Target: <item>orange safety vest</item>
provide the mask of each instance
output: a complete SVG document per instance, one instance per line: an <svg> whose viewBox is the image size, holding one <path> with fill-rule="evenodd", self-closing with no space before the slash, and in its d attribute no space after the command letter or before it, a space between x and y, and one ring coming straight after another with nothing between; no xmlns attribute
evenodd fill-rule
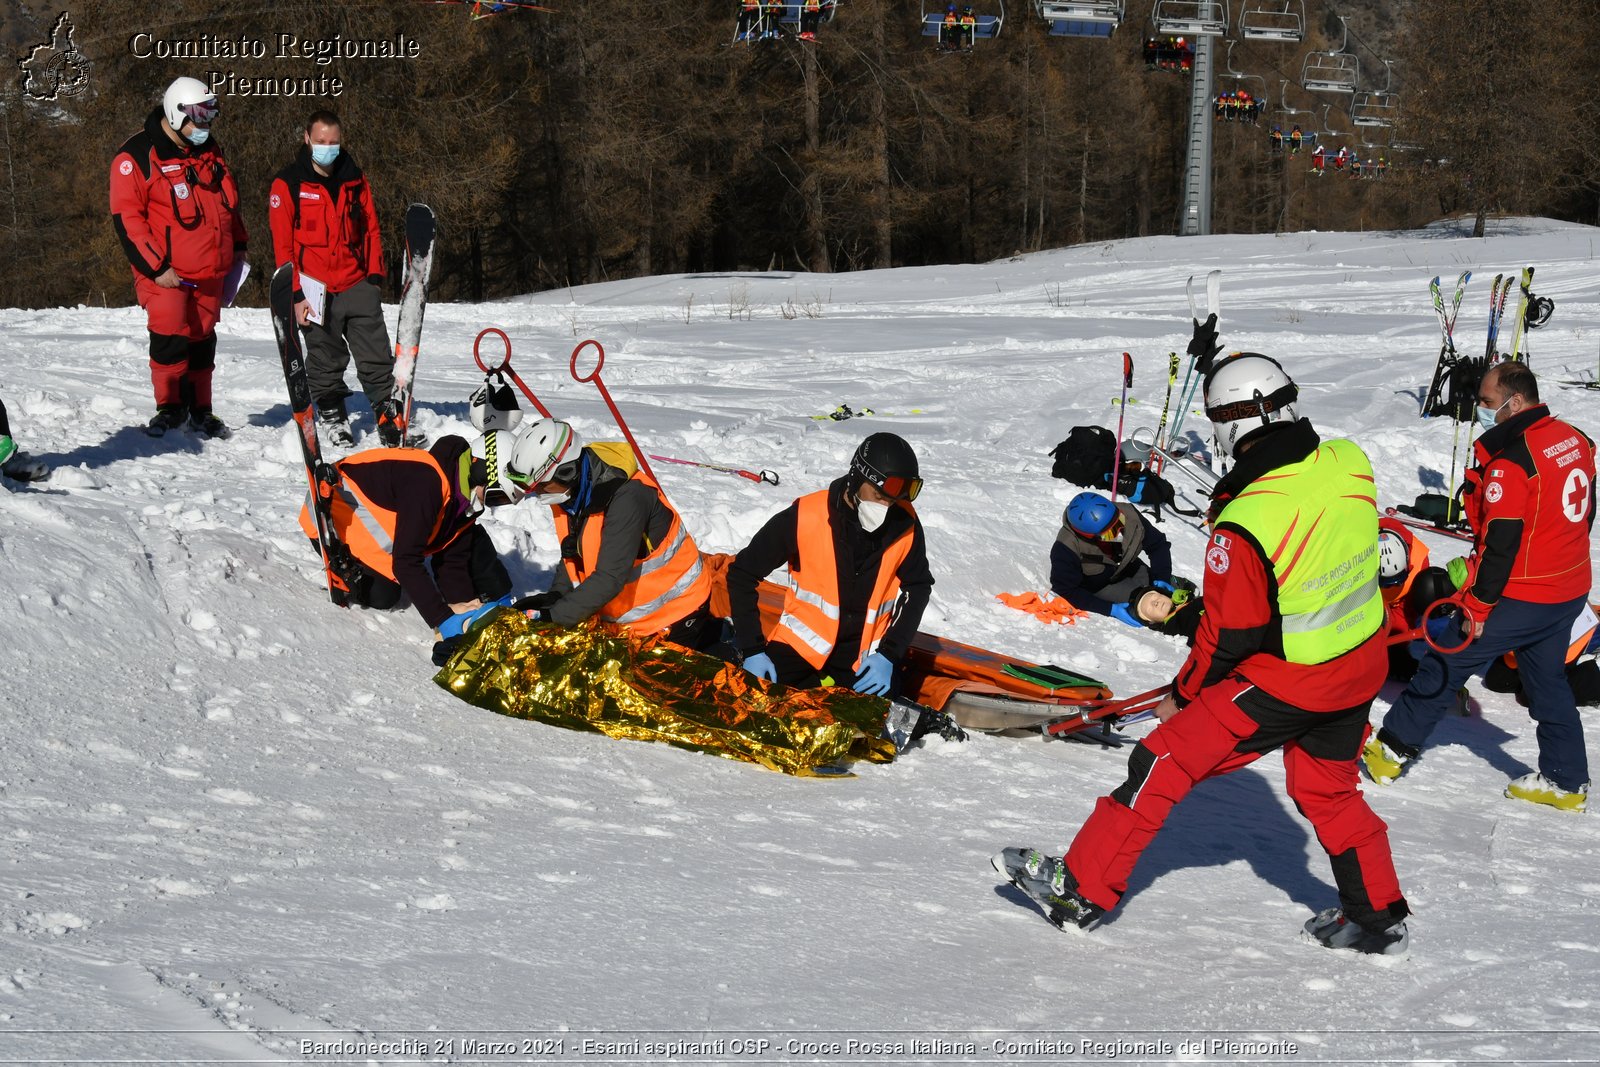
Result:
<svg viewBox="0 0 1600 1067"><path fill-rule="evenodd" d="M642 470L636 470L629 477L650 487L673 517L665 537L643 558L636 561L622 590L598 612L603 621L622 625L641 634L664 631L699 608L710 596L710 575L704 567L697 546L657 483ZM603 521L599 513L591 515L584 525L579 558L564 560L568 576L575 587L597 566L603 535ZM558 504L551 507L557 536L564 544L571 531L571 518Z"/></svg>
<svg viewBox="0 0 1600 1067"><path fill-rule="evenodd" d="M423 463L431 467L440 479L441 499L449 502L453 487L441 465L430 453L416 449L379 448L368 450L340 461L335 465L341 476L330 497L332 527L339 540L358 561L391 581L395 580L392 555L397 512L374 503L351 481L342 476L350 468L380 462L397 461ZM301 528L312 541L318 539L318 529L312 512L313 502L309 489L299 517ZM429 537L430 546L443 528L447 509L441 508ZM436 548L432 552L442 551L461 531Z"/></svg>
<svg viewBox="0 0 1600 1067"><path fill-rule="evenodd" d="M838 638L841 613L838 566L829 513L828 489L802 496L797 502L797 559L788 572L788 584L780 618L772 636L793 647L812 667L820 669L833 651ZM898 571L912 548L915 526L884 548L867 609L856 662L875 649L891 623L900 590ZM897 505L915 514L910 505L900 501Z"/></svg>

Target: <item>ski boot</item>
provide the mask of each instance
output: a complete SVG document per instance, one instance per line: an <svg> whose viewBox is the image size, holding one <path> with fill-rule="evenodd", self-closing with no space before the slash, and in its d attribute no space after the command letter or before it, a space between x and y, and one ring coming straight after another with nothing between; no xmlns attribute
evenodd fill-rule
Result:
<svg viewBox="0 0 1600 1067"><path fill-rule="evenodd" d="M883 735L894 742L897 753L903 753L921 738L931 733L937 733L945 741L964 741L968 739L965 732L949 715L900 698L891 698Z"/></svg>
<svg viewBox="0 0 1600 1067"><path fill-rule="evenodd" d="M1574 791L1565 790L1540 773L1532 772L1511 781L1503 792L1507 798L1524 800L1529 802L1553 807L1559 810L1580 813L1586 811L1588 783Z"/></svg>
<svg viewBox="0 0 1600 1067"><path fill-rule="evenodd" d="M340 398L326 403L316 403L318 430L326 436L331 444L344 447L352 447L355 442L348 423L348 415L344 401Z"/></svg>
<svg viewBox="0 0 1600 1067"><path fill-rule="evenodd" d="M25 451L18 449L11 436L0 436L0 474L15 480L28 482L43 480L49 477L49 467Z"/></svg>
<svg viewBox="0 0 1600 1067"><path fill-rule="evenodd" d="M231 435L231 431L223 421L208 408L197 408L189 409L188 418L188 424L190 428L212 439L220 438L225 439Z"/></svg>
<svg viewBox="0 0 1600 1067"><path fill-rule="evenodd" d="M1063 860L1045 856L1032 848L1010 847L990 858L992 866L1044 910L1046 918L1059 929L1091 930L1100 923L1106 911L1078 894L1076 883Z"/></svg>
<svg viewBox="0 0 1600 1067"><path fill-rule="evenodd" d="M145 432L150 436L156 438L164 437L168 431L180 428L187 419L187 411L184 405L167 405L159 407L155 415L150 419L145 428Z"/></svg>
<svg viewBox="0 0 1600 1067"><path fill-rule="evenodd" d="M1402 956L1407 953L1409 940L1408 928L1404 920L1399 920L1380 932L1371 931L1347 919L1339 907L1330 907L1320 912L1304 924L1302 936L1325 947L1346 949L1367 954Z"/></svg>
<svg viewBox="0 0 1600 1067"><path fill-rule="evenodd" d="M402 436L399 424L399 403L391 397L375 406L374 411L378 432L382 446L386 448L395 448L402 447Z"/></svg>
<svg viewBox="0 0 1600 1067"><path fill-rule="evenodd" d="M1418 751L1401 743L1385 730L1381 729L1369 738L1361 753L1362 765L1371 781L1379 785L1390 785L1403 773L1404 769L1420 755Z"/></svg>

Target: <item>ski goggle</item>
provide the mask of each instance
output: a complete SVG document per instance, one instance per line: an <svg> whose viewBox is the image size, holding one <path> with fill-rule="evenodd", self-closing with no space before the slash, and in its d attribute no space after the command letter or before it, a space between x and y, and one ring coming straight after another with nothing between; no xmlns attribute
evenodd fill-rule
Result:
<svg viewBox="0 0 1600 1067"><path fill-rule="evenodd" d="M884 475L864 461L858 463L860 473L865 479L890 498L907 502L915 501L924 485L921 477L898 475Z"/></svg>
<svg viewBox="0 0 1600 1067"><path fill-rule="evenodd" d="M563 462L552 469L543 480L537 483L532 483L531 476L521 476L529 479L522 483L532 492L548 491L547 487L556 483L570 487L577 480L580 470L580 460L575 459Z"/></svg>
<svg viewBox="0 0 1600 1067"><path fill-rule="evenodd" d="M1091 541L1111 542L1119 540L1125 528L1125 520L1119 512L1105 528L1097 533L1091 533L1072 527L1073 531L1086 540Z"/></svg>
<svg viewBox="0 0 1600 1067"><path fill-rule="evenodd" d="M186 118L196 126L202 128L209 128L220 112L220 106L216 98L212 97L202 101L186 104L179 104L178 109Z"/></svg>

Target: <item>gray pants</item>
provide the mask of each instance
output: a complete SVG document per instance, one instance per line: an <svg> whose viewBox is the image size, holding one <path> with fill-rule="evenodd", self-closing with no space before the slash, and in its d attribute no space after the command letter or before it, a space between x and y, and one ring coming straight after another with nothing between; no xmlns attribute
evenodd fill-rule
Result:
<svg viewBox="0 0 1600 1067"><path fill-rule="evenodd" d="M304 331L308 374L313 400L319 409L341 401L351 394L344 382L345 371L353 354L362 388L374 410L391 397L394 385L393 376L394 354L383 316L378 288L364 279L345 291L327 296L323 325L308 324Z"/></svg>
<svg viewBox="0 0 1600 1067"><path fill-rule="evenodd" d="M1092 590L1093 595L1112 603L1125 603L1137 589L1151 584L1150 573L1147 565L1141 561L1127 576L1097 590Z"/></svg>

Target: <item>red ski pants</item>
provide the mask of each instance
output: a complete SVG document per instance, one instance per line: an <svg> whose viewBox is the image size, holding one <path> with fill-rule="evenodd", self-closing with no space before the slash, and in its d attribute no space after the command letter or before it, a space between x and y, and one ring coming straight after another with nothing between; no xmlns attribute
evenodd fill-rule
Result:
<svg viewBox="0 0 1600 1067"><path fill-rule="evenodd" d="M146 310L150 342L150 366L154 396L158 406L186 405L209 410L212 402L211 387L216 341L215 330L220 314L220 299L224 278L197 281L166 289L143 275L135 275L135 289L140 305Z"/></svg>
<svg viewBox="0 0 1600 1067"><path fill-rule="evenodd" d="M1308 712L1280 702L1235 675L1210 688L1138 744L1129 760L1130 777L1110 795L1101 798L1065 856L1082 896L1109 911L1120 901L1139 856L1162 826L1169 812L1197 782L1242 768L1274 748L1283 748L1288 794L1313 827L1332 864L1341 904L1349 919L1381 929L1407 913L1391 857L1386 824L1371 810L1358 788L1357 758L1370 730L1367 717L1370 701L1336 712Z"/></svg>

